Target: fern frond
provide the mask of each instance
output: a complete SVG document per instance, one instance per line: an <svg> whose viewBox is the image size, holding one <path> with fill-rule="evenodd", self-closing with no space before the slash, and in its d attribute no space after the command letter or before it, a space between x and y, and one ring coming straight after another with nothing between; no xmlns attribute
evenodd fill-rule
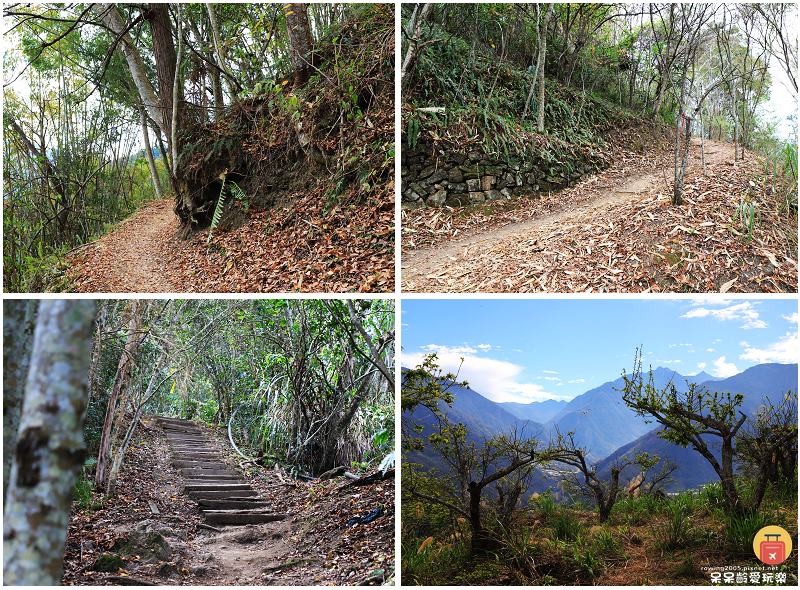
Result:
<svg viewBox="0 0 800 590"><path fill-rule="evenodd" d="M240 201L244 201L244 211L247 212L249 205L249 197L235 182L231 181L229 185L230 191L232 195L236 200Z"/></svg>
<svg viewBox="0 0 800 590"><path fill-rule="evenodd" d="M222 180L222 186L213 217L211 226L207 240L208 244L211 240L213 231L218 225L221 220L223 214L226 197L225 185L226 177L223 173Z"/></svg>

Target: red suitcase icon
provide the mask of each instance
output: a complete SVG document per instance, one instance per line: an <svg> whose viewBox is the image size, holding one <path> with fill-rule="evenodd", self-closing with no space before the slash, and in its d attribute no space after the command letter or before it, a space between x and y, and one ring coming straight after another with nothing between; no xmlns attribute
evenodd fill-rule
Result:
<svg viewBox="0 0 800 590"><path fill-rule="evenodd" d="M764 534L767 540L760 543L760 560L767 564L781 564L785 559L785 542L778 540L781 534ZM777 539L771 542L770 537L774 537Z"/></svg>

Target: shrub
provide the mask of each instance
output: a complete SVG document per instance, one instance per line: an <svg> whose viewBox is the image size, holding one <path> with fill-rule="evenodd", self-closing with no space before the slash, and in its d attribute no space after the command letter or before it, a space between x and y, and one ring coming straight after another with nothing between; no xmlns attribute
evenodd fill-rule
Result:
<svg viewBox="0 0 800 590"><path fill-rule="evenodd" d="M91 500L92 482L87 479L85 475L82 472L77 481L73 494L73 503L77 504L81 509L85 510L91 506Z"/></svg>

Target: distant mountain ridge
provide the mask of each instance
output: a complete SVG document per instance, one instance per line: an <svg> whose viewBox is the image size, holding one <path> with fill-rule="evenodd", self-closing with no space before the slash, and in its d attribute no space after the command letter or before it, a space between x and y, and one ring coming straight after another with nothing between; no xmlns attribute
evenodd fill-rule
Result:
<svg viewBox="0 0 800 590"><path fill-rule="evenodd" d="M453 386L451 390L455 396L452 408L440 402L440 410L447 413L453 421L464 423L469 433L469 439L477 444L488 438L515 428L529 434L551 435L557 425L562 434L573 431L576 443L588 449L590 460L599 461L599 473L606 469L616 456L644 451L673 459L683 467L675 475L676 482L670 489L681 489L707 483L716 477L706 460L691 449L684 449L658 438L653 423L648 424L625 405L621 391L625 384L621 377L586 392L567 403L550 400L534 404L497 403L487 399L474 390ZM660 389L672 382L680 392L687 391L686 382L697 383L710 390L745 395L740 409L748 415L754 415L766 395L775 403L787 390L798 388L798 366L773 363L757 365L727 379L713 377L703 372L693 376L684 376L670 369L661 367L653 370L654 385ZM428 426L434 425L435 420L428 410L419 410L412 415L414 420ZM413 460L429 466L440 466L435 458L414 452ZM542 413L555 412L545 423L535 420L533 416L542 417Z"/></svg>
<svg viewBox="0 0 800 590"><path fill-rule="evenodd" d="M546 422L561 410L569 402L565 400L546 400L544 401L534 401L529 403L511 402L498 402L500 406L521 419L530 419L542 423Z"/></svg>

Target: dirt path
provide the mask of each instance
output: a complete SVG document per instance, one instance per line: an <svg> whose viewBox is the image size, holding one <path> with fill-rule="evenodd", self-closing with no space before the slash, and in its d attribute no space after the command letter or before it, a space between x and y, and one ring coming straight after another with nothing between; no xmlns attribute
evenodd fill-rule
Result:
<svg viewBox="0 0 800 590"><path fill-rule="evenodd" d="M571 222L589 215L594 210L633 198L637 195L649 191L659 180L655 174L645 174L618 188L611 188L607 186L595 186L596 191L602 191L594 198L576 206L568 206L566 210L480 233L458 241L446 243L435 248L417 250L403 255L401 266L403 288L416 289L418 285L435 276L437 269L441 269L443 265L448 267L473 254L476 249L493 248L506 242L513 242L540 233L546 233L555 224Z"/></svg>
<svg viewBox="0 0 800 590"><path fill-rule="evenodd" d="M165 199L151 204L120 224L119 228L83 248L74 259L74 288L78 292L133 293L162 293L177 292L183 290L170 280L169 261L166 256L166 241L176 232L178 221L172 210L172 199Z"/></svg>
<svg viewBox="0 0 800 590"><path fill-rule="evenodd" d="M515 211L498 213L496 221L491 213L468 213L466 218L440 210L420 210L407 214L401 266L401 284L403 292L578 292L715 291L774 292L797 291L797 258L790 245L797 240L796 221L778 215L781 203L765 183L759 187L749 181L759 174L756 154L748 153L746 163L734 163L731 143L705 141L706 175L702 171L699 140L694 139L691 146L682 208L671 205L672 173L668 153L622 154L613 166L547 199L535 200ZM742 240L742 231L732 227L734 214L744 196L761 203L762 223L754 239ZM413 249L413 240L434 240L434 245ZM453 236L463 230L474 234L444 242L442 236ZM490 225L516 219L527 220L498 227Z"/></svg>
<svg viewBox="0 0 800 590"><path fill-rule="evenodd" d="M297 481L274 466L237 469L241 460L228 445L224 428L210 428L197 424L197 448L190 448L152 416L143 418L147 430L137 429L120 473L117 498L103 500L100 493L92 492L90 509L73 509L67 541L62 584L67 585L90 585L137 584L207 586L260 585L353 585L370 580L376 586L393 576L395 561L394 478L359 486L342 477L324 481ZM241 490L209 492L232 486L222 480L207 489L193 468L186 472L184 461L205 462L206 455L216 461L203 468L218 476L234 471L265 507L231 512L282 515L279 520L264 518L253 524L225 524L219 507L211 504L256 502L255 496L233 501L231 497L246 496ZM103 573L92 568L99 558L109 553L123 557L122 570ZM149 536L145 547L133 552L123 549L137 532ZM372 512L380 506L380 515L366 523L352 523L352 519ZM158 555L149 553L150 546L162 549Z"/></svg>

